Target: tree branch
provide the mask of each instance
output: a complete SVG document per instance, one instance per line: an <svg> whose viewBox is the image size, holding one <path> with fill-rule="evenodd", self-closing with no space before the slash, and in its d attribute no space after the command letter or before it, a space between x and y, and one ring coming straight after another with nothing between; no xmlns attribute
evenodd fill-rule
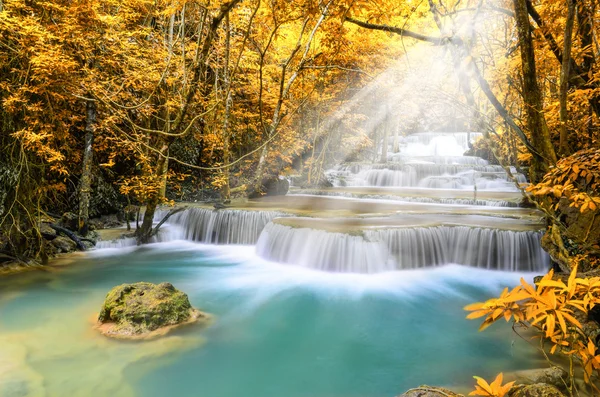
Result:
<svg viewBox="0 0 600 397"><path fill-rule="evenodd" d="M429 36L414 32L401 28L385 25L373 24L358 20L347 16L345 20L358 26L368 29L394 33L402 36L409 37L419 40L429 42L435 45L442 45L448 42L446 38L435 37Z"/></svg>
<svg viewBox="0 0 600 397"><path fill-rule="evenodd" d="M182 211L187 210L187 207L178 207L180 208L175 208L170 210L163 218L154 228L152 232L151 236L155 236L158 232L160 228L169 218L177 213Z"/></svg>

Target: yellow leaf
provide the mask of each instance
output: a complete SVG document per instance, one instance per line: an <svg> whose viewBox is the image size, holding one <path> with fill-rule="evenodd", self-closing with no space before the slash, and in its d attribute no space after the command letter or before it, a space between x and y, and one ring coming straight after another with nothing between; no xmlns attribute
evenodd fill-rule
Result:
<svg viewBox="0 0 600 397"><path fill-rule="evenodd" d="M483 307L485 303L480 302L476 303L470 304L464 307L463 310L470 311L479 310Z"/></svg>
<svg viewBox="0 0 600 397"><path fill-rule="evenodd" d="M489 384L482 378L481 377L473 376L473 378L477 381L477 385L487 392L491 395L493 395L493 391Z"/></svg>

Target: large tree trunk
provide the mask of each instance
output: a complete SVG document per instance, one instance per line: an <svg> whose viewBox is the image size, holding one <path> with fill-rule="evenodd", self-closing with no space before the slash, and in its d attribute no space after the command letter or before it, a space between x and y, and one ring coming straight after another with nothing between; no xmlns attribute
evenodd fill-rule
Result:
<svg viewBox="0 0 600 397"><path fill-rule="evenodd" d="M572 35L575 16L575 0L568 0L568 13L565 27L563 56L561 69L559 97L560 107L560 151L562 156L567 156L570 154L570 150L568 142L568 134L567 123L568 119L567 104L567 100L569 84L571 51L572 45Z"/></svg>
<svg viewBox="0 0 600 397"><path fill-rule="evenodd" d="M79 201L79 233L83 236L87 235L89 228L89 208L91 189L91 179L93 156L93 147L94 133L97 116L96 102L89 99L86 103L86 122L84 140L84 147L82 173L80 182Z"/></svg>
<svg viewBox="0 0 600 397"><path fill-rule="evenodd" d="M537 78L534 48L532 37L526 0L513 0L515 11L515 17L517 24L517 30L519 39L522 65L523 83L523 97L525 104L527 119L527 124L531 134L531 141L536 150L533 154L532 167L530 173L530 178L533 183L539 182L548 171L550 165L556 163L556 155L550 139L550 134L543 115L542 96L541 91L538 85Z"/></svg>

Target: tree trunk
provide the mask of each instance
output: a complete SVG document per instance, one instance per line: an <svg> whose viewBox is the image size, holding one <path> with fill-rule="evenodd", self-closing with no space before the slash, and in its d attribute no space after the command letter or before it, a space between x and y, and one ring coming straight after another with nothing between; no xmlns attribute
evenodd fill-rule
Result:
<svg viewBox="0 0 600 397"><path fill-rule="evenodd" d="M96 102L89 99L86 103L86 122L84 140L84 147L82 173L80 184L79 199L79 233L83 236L87 235L89 227L89 208L91 189L91 180L93 156L93 147L94 133L97 116Z"/></svg>
<svg viewBox="0 0 600 397"><path fill-rule="evenodd" d="M570 150L568 142L568 136L567 123L568 119L567 104L567 100L569 84L571 51L572 45L572 35L575 16L575 0L568 0L568 13L565 27L563 56L561 68L559 99L560 105L560 151L562 156L567 156L570 154Z"/></svg>
<svg viewBox="0 0 600 397"><path fill-rule="evenodd" d="M263 176L265 171L266 165L266 159L269 151L268 146L270 145L265 144L261 151L261 153L255 175L255 181L253 190L254 190L251 194L257 193L257 194L262 192L262 186Z"/></svg>
<svg viewBox="0 0 600 397"><path fill-rule="evenodd" d="M138 244L144 244L148 243L153 234L152 232L154 216L158 205L160 201L160 192L150 195L147 201L142 223L141 227L137 231L137 240ZM167 161L167 155L169 148L169 144L164 143L160 151L161 154L158 158L156 168L156 175L157 179L162 180L165 170L165 165Z"/></svg>
<svg viewBox="0 0 600 397"><path fill-rule="evenodd" d="M543 116L542 95L537 80L535 57L534 49L527 7L526 0L513 0L515 11L515 17L517 24L517 29L520 45L523 80L523 94L527 117L527 124L531 134L531 140L536 151L533 155L532 167L530 173L530 178L533 183L539 182L548 171L550 165L556 163L556 156L550 138L550 134Z"/></svg>
<svg viewBox="0 0 600 397"><path fill-rule="evenodd" d="M222 133L223 133L223 163L227 167L223 169L224 183L221 189L222 200L226 202L230 201L231 196L230 183L230 170L228 166L230 161L230 120L231 110L233 103L233 99L231 93L231 80L229 71L230 49L231 26L228 14L225 18L226 31L225 42L225 54L224 77L224 86L226 87L225 110Z"/></svg>
<svg viewBox="0 0 600 397"><path fill-rule="evenodd" d="M167 181L169 162L168 158L166 158L164 162L162 171L161 184L159 192L159 199L165 199L166 197L166 193ZM167 157L168 155L168 150L167 152Z"/></svg>

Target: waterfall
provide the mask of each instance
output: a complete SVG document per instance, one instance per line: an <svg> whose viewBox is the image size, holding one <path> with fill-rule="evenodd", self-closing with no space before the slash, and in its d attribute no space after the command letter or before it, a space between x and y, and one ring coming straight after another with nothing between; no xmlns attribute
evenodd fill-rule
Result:
<svg viewBox="0 0 600 397"><path fill-rule="evenodd" d="M214 244L237 244L250 245L256 243L264 227L276 217L289 216L284 213L273 211L250 211L229 209L213 210L196 207L174 214L160 229L158 234L152 238L150 242L155 243L172 241L181 239ZM110 240L99 241L96 245L96 249L111 248L122 248L135 246L137 242L135 236ZM170 210L163 208L157 210L154 217L154 223L159 223Z"/></svg>
<svg viewBox="0 0 600 397"><path fill-rule="evenodd" d="M259 237L264 227L276 217L288 216L284 213L273 211L252 211L228 209L214 210L202 208L191 208L170 216L167 224L178 227L179 238L206 243L219 244L255 244ZM168 211L162 210L155 215L155 222L160 221Z"/></svg>
<svg viewBox="0 0 600 397"><path fill-rule="evenodd" d="M398 268L403 269L442 265L448 263L458 264L487 269L496 269L506 271L543 271L548 268L549 258L540 246L541 232L535 231L516 231L460 226L438 226L425 228L405 228L364 231L365 239L384 241L397 262Z"/></svg>
<svg viewBox="0 0 600 397"><path fill-rule="evenodd" d="M542 272L549 266L549 257L540 246L541 232L529 228L541 227L530 213L514 212L515 220L501 222L497 219L508 211L461 209L467 213L476 213L476 220L440 215L453 213L453 205L477 205L495 207L517 207L522 196L503 166L489 164L486 159L462 155L481 134L477 133L418 133L404 137L396 150L390 149L387 163L348 163L338 165L325 172L334 188L294 190L295 197L272 197L260 199L257 208L284 208L289 214L273 210L245 210L192 207L171 216L152 241L157 242L183 239L212 244L256 244L256 253L265 259L324 271L344 273L373 273L456 264L491 270ZM340 211L342 222L320 222L310 217L326 210ZM136 244L135 239L127 238L99 243L98 247L124 247ZM382 200L390 200L438 204L433 206L397 205ZM296 222L279 223L274 219L291 215L299 216ZM525 178L512 166L510 171L519 183L527 183ZM163 219L169 209L160 209L155 216L155 224ZM357 213L376 216L377 222L366 222ZM354 200L338 200L316 196L346 196ZM499 225L499 230L489 225ZM514 227L519 231L504 229Z"/></svg>
<svg viewBox="0 0 600 397"><path fill-rule="evenodd" d="M366 240L361 236L339 233L331 233L320 230L305 228L296 228L270 223L263 232L257 244L257 251L258 255L270 260L307 267L324 271L335 272L375 273L387 270L394 270L389 261L389 254L383 242L371 242Z"/></svg>
<svg viewBox="0 0 600 397"><path fill-rule="evenodd" d="M96 249L117 248L124 248L138 245L135 237L125 237L123 238L118 238L110 240L101 240L96 243L95 247Z"/></svg>
<svg viewBox="0 0 600 397"><path fill-rule="evenodd" d="M419 187L443 189L473 189L475 185L480 190L493 190L516 191L514 184L502 166L485 164L457 164L422 162L414 162L410 163L370 164L352 164L337 166L327 172L328 178L335 187L358 187L362 186L379 187ZM512 172L520 183L526 182L525 176L513 170Z"/></svg>
<svg viewBox="0 0 600 397"><path fill-rule="evenodd" d="M514 231L458 226L417 227L367 230L353 234L331 232L306 228L296 228L272 223L266 226L257 243L257 253L264 258L279 262L336 272L374 273L393 270L411 269L436 266L452 263L486 269L509 271L543 271L548 268L549 258L540 245L541 233L536 231Z"/></svg>

